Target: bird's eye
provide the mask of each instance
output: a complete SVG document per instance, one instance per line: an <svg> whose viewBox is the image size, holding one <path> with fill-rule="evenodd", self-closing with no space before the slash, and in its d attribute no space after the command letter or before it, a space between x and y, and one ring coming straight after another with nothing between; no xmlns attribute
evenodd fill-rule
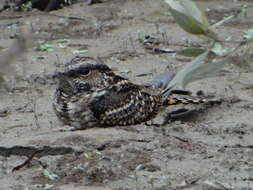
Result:
<svg viewBox="0 0 253 190"><path fill-rule="evenodd" d="M88 75L90 72L90 70L86 68L83 68L79 70L79 73L83 75Z"/></svg>

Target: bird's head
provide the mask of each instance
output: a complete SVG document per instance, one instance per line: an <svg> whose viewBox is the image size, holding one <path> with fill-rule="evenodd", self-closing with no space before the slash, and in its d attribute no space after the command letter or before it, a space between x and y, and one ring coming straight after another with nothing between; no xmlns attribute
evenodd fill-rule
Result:
<svg viewBox="0 0 253 190"><path fill-rule="evenodd" d="M107 65L102 62L98 60L96 60L90 57L76 57L66 64L66 69L64 72L60 72L56 73L56 78L60 79L59 80L59 88L63 91L68 94L75 94L77 93L86 91L87 92L91 92L95 90L96 89L100 89L104 88L109 84L115 74L112 71Z"/></svg>

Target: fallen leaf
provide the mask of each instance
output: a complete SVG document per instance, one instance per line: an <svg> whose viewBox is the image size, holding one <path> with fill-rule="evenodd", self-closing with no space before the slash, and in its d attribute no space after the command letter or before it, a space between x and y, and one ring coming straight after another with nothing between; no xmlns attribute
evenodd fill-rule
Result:
<svg viewBox="0 0 253 190"><path fill-rule="evenodd" d="M192 47L194 48L187 48L180 50L177 51L177 55L180 55L192 57L196 57L205 52L206 50L207 49L200 48L196 48Z"/></svg>
<svg viewBox="0 0 253 190"><path fill-rule="evenodd" d="M247 39L251 39L253 36L253 29L249 29L249 30L244 31L244 37Z"/></svg>
<svg viewBox="0 0 253 190"><path fill-rule="evenodd" d="M52 180L58 179L60 177L58 175L54 173L47 170L43 170L43 175Z"/></svg>
<svg viewBox="0 0 253 190"><path fill-rule="evenodd" d="M88 50L86 49L82 50L75 50L71 52L76 55L77 54L83 54L88 53Z"/></svg>

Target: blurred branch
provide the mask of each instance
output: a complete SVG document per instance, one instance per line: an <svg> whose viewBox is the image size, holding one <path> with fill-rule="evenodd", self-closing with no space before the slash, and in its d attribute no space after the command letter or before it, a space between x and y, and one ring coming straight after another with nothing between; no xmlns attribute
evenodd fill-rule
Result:
<svg viewBox="0 0 253 190"><path fill-rule="evenodd" d="M0 65L1 69L0 73L2 74L6 74L10 72L11 65L14 60L19 57L25 53L26 49L32 46L32 40L33 38L31 32L30 34L30 29L27 28L27 26L21 29L21 35L18 36L10 47L6 50L0 53Z"/></svg>
<svg viewBox="0 0 253 190"><path fill-rule="evenodd" d="M219 26L232 19L233 17L234 19L234 15L230 15L232 16L226 17L220 21L212 25L210 28L215 28Z"/></svg>

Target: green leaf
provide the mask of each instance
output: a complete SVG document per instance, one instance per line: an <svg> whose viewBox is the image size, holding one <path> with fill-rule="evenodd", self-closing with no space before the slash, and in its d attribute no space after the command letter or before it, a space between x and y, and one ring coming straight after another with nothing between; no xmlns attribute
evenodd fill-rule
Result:
<svg viewBox="0 0 253 190"><path fill-rule="evenodd" d="M193 1L189 0L165 0L166 3L170 5L170 7L178 12L185 14L186 16L190 16L194 18L197 22L202 24L206 26L210 26L209 25L208 21L204 14L196 5Z"/></svg>
<svg viewBox="0 0 253 190"><path fill-rule="evenodd" d="M43 170L43 175L52 180L58 179L60 177L58 175L54 173L47 170Z"/></svg>
<svg viewBox="0 0 253 190"><path fill-rule="evenodd" d="M36 51L54 51L57 49L51 44L45 43L41 43L43 44L40 44L33 49Z"/></svg>
<svg viewBox="0 0 253 190"><path fill-rule="evenodd" d="M207 27L205 25L201 25L201 23L197 22L193 17L185 15L184 13L181 13L173 9L170 9L172 15L175 19L178 25L186 31L186 32L197 35L206 35L206 33Z"/></svg>
<svg viewBox="0 0 253 190"><path fill-rule="evenodd" d="M202 77L198 76L199 74L196 75L195 72L198 72L200 66L204 64L208 59L208 57L212 57L210 56L214 54L213 53L209 51L206 51L206 52L200 55L196 58L190 63L185 66L182 70L180 70L172 80L170 83L170 86L178 85L183 88L189 83L193 81L194 80L199 79Z"/></svg>
<svg viewBox="0 0 253 190"><path fill-rule="evenodd" d="M207 49L199 48L187 48L177 51L177 55L181 55L191 57L196 57L205 52L206 50Z"/></svg>
<svg viewBox="0 0 253 190"><path fill-rule="evenodd" d="M219 56L212 51L213 50L209 50L195 58L193 61L186 65L183 69L179 71L169 84L167 88L166 90L165 88L165 95L169 95L169 89L175 86L179 88L185 88L188 83L205 78L212 77L216 76L216 75L225 65L229 57Z"/></svg>
<svg viewBox="0 0 253 190"><path fill-rule="evenodd" d="M190 0L165 0L166 3L170 5L170 9L169 9L172 15L180 27L182 28L187 32L196 35L203 35L218 41L218 37L217 36L210 28L210 26L206 17L204 13L197 7L195 3Z"/></svg>

